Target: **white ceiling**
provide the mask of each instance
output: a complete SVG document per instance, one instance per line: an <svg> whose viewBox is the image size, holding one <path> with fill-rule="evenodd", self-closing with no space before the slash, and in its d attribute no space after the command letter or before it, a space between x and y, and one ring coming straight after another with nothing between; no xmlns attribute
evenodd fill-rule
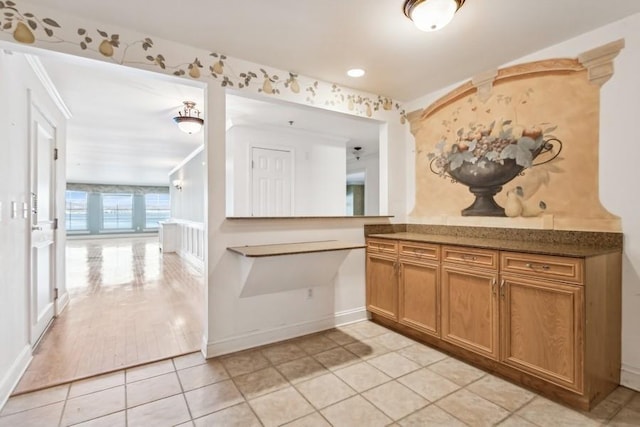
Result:
<svg viewBox="0 0 640 427"><path fill-rule="evenodd" d="M193 100L202 107L204 92L197 84L181 79L54 53L45 53L39 58L72 115L67 126L67 181L72 182L110 184L168 185L168 173L203 142L204 133L188 135L178 130L172 119L180 108L183 100ZM363 154L374 154L378 147L379 122L372 120L285 102L271 102L229 94L227 101L227 118L235 125L247 125L256 127L283 128L316 133L345 141L347 147L363 146Z"/></svg>
<svg viewBox="0 0 640 427"><path fill-rule="evenodd" d="M179 4L169 0L127 0L126 5L121 2L100 2L81 0L31 0L37 3L75 15L136 30L148 35L175 41L267 65L406 101L415 99L432 91L574 36L640 11L640 0L468 0L456 15L452 23L438 32L426 33L418 31L402 13L403 0L246 0L240 1L218 0L193 0ZM345 70L356 66L366 69L368 74L359 80L346 77Z"/></svg>

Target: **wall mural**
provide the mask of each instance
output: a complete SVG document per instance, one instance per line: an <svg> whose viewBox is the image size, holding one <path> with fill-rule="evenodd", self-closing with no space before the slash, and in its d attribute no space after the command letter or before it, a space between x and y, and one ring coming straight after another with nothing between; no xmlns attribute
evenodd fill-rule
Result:
<svg viewBox="0 0 640 427"><path fill-rule="evenodd" d="M480 224L535 228L620 230L619 218L609 213L600 203L598 191L599 85L594 83L589 70L576 59L553 59L501 69L482 88L469 81L425 109L410 114L409 118L416 141L416 202L411 216L414 221L450 224Z"/></svg>
<svg viewBox="0 0 640 427"><path fill-rule="evenodd" d="M230 57L218 52L208 52L164 40L159 40L124 29L117 29L95 23L83 21L71 16L54 16L55 12L22 1L0 0L0 38L20 43L135 67L198 80L217 81L220 86L242 90L248 90L297 102L337 111L390 121L393 113L403 125L406 120L406 114L399 103L381 95L373 95L301 76L293 72L278 70Z"/></svg>

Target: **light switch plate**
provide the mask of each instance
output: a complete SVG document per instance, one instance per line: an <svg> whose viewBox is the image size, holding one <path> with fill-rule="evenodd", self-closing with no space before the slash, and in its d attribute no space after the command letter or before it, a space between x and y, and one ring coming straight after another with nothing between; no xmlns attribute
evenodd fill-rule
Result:
<svg viewBox="0 0 640 427"><path fill-rule="evenodd" d="M22 205L22 215L23 219L27 219L28 217L28 204L25 202L23 202Z"/></svg>
<svg viewBox="0 0 640 427"><path fill-rule="evenodd" d="M18 214L18 206L17 202L13 201L11 203L11 218L13 219L17 218Z"/></svg>

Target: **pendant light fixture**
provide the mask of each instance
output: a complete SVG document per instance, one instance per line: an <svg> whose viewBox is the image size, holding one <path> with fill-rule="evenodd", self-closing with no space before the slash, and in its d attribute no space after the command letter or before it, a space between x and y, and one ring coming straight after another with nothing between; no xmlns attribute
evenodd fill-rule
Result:
<svg viewBox="0 0 640 427"><path fill-rule="evenodd" d="M464 4L465 0L407 0L404 5L404 13L408 18L412 20L417 28L423 31L435 31L440 29L447 25L452 19L457 10Z"/></svg>
<svg viewBox="0 0 640 427"><path fill-rule="evenodd" d="M184 107L173 120L176 122L180 130L188 134L198 133L202 128L204 121L200 116L200 111L194 108L197 103L190 101L183 101Z"/></svg>

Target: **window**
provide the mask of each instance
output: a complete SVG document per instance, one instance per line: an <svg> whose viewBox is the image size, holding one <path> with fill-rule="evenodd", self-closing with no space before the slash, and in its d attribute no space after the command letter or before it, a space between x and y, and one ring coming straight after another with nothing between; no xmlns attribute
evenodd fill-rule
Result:
<svg viewBox="0 0 640 427"><path fill-rule="evenodd" d="M86 230L88 229L87 216L87 193L83 191L66 191L65 196L65 207L66 217L65 222L66 230L71 231Z"/></svg>
<svg viewBox="0 0 640 427"><path fill-rule="evenodd" d="M170 197L168 193L156 194L150 193L145 195L145 229L154 229L159 227L159 222L170 218Z"/></svg>
<svg viewBox="0 0 640 427"><path fill-rule="evenodd" d="M103 230L112 230L133 229L133 194L102 194L103 226Z"/></svg>

